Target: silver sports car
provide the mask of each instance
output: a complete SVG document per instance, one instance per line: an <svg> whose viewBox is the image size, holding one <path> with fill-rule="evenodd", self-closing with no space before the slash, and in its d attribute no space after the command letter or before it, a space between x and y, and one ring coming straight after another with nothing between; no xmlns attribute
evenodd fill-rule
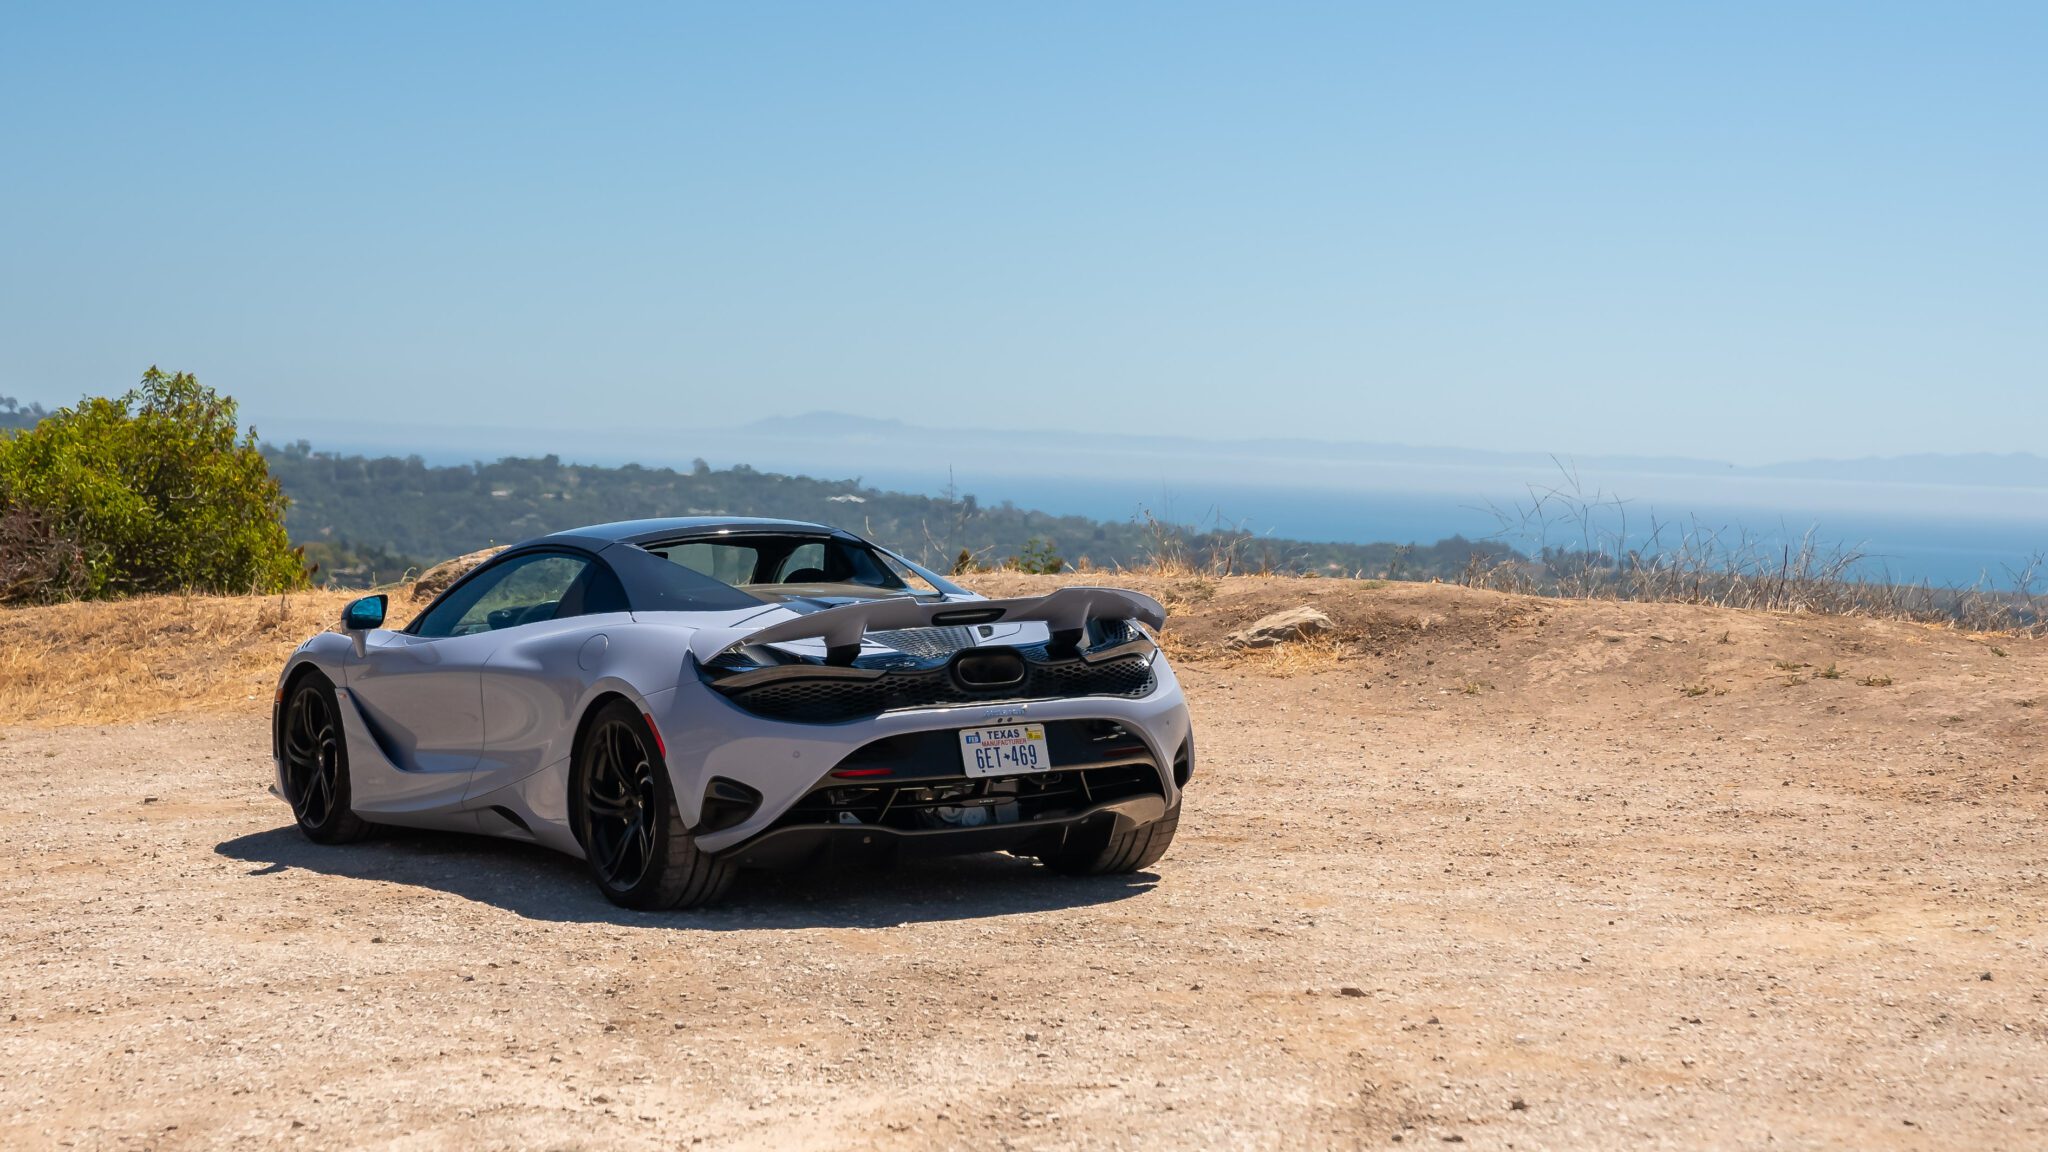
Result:
<svg viewBox="0 0 2048 1152"><path fill-rule="evenodd" d="M1074 586L1036 598L985 599L900 556L838 529L771 519L683 518L612 523L544 536L507 549L461 578L402 630L384 629L385 596L351 602L338 631L312 637L289 658L278 683L273 731L277 787L305 835L324 844L359 839L378 824L447 829L532 841L586 860L603 893L617 904L646 909L698 905L721 895L741 867L789 868L829 859L1009 851L1069 874L1128 872L1154 864L1172 841L1195 752L1183 695L1154 640L1166 614L1158 601L1130 591Z"/></svg>

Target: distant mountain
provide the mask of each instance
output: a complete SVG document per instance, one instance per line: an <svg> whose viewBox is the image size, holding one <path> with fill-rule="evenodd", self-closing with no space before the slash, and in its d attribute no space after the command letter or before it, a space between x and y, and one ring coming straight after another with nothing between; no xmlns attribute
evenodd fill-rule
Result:
<svg viewBox="0 0 2048 1152"><path fill-rule="evenodd" d="M2048 459L2030 453L1982 454L1922 454L1894 457L1873 457L1851 460L1813 460L1767 465L1745 470L1755 475L1862 482L1908 483L2007 488L2048 488Z"/></svg>
<svg viewBox="0 0 2048 1152"><path fill-rule="evenodd" d="M764 418L742 426L734 431L744 435L810 437L881 436L900 435L918 430L900 420L876 418L837 412L816 412L792 416Z"/></svg>
<svg viewBox="0 0 2048 1152"><path fill-rule="evenodd" d="M1214 460L1259 459L1486 468L1554 474L1560 464L1585 470L1636 475L1780 478L1999 487L2048 488L2048 459L2029 453L1923 454L1838 460L1818 459L1749 466L1718 460L1677 456L1598 454L1561 459L1554 454L1306 438L1218 439L1079 430L1044 431L922 427L899 421L824 412L757 421L732 431L739 437L807 439L824 443L897 439L927 446L937 437L967 441L995 436L1054 437L1063 455L1093 451L1154 456L1189 456Z"/></svg>
<svg viewBox="0 0 2048 1152"><path fill-rule="evenodd" d="M266 419L262 428L276 443L305 438L331 451L416 454L437 464L552 453L586 463L686 466L693 458L796 472L888 475L898 483L914 466L943 476L950 465L975 478L1054 475L1176 481L1227 472L1237 479L1293 486L1362 489L1388 485L1449 491L1518 490L1525 484L1555 482L1561 467L1636 494L1689 495L1694 479L1724 482L1802 481L2048 489L2048 458L2032 454L1925 454L1896 457L1738 465L1724 460L1638 453L1554 454L1542 451L1501 451L1310 437L1236 439L1154 435L1124 427L969 427L915 424L901 420L830 411L767 418L731 428L625 427L601 431L531 428L454 427Z"/></svg>

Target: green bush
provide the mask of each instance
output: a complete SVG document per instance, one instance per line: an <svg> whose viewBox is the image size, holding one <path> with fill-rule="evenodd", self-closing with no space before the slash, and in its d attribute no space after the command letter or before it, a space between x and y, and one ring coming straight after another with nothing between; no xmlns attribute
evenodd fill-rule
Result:
<svg viewBox="0 0 2048 1152"><path fill-rule="evenodd" d="M183 373L166 374L152 366L136 389L118 399L90 398L44 417L35 427L0 438L0 518L11 531L0 531L0 600L31 601L175 591L234 593L283 591L306 583L302 559L289 545L283 520L287 502L250 433L239 435L236 404Z"/></svg>
<svg viewBox="0 0 2048 1152"><path fill-rule="evenodd" d="M1019 554L1005 562L1005 567L1020 572L1036 574L1058 574L1065 569L1066 563L1052 542L1034 536L1027 541Z"/></svg>

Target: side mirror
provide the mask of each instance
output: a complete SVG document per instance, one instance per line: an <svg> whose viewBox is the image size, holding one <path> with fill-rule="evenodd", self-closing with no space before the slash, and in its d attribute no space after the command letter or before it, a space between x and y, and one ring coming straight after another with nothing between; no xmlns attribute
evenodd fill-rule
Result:
<svg viewBox="0 0 2048 1152"><path fill-rule="evenodd" d="M385 619L388 596L384 594L378 594L351 601L344 610L342 618L342 627L349 632L367 631L381 627Z"/></svg>

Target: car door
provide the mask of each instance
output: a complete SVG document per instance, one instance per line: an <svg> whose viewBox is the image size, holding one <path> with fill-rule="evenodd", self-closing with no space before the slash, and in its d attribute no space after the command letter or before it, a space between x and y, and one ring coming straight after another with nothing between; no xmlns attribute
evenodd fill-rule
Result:
<svg viewBox="0 0 2048 1152"><path fill-rule="evenodd" d="M350 690L388 755L404 770L445 775L456 796L463 794L485 744L481 669L505 640L506 633L528 619L552 616L552 606L541 598L564 567L556 553L526 553L495 562L462 581L405 632L372 632L366 636L362 655L348 660L346 676Z"/></svg>
<svg viewBox="0 0 2048 1152"><path fill-rule="evenodd" d="M468 790L472 799L514 784L569 754L577 718L575 710L605 654L612 632L632 622L620 582L601 560L578 554L565 556L544 568L537 568L531 596L548 596L553 607L547 618L527 621L508 631L481 671L484 724L482 754Z"/></svg>

